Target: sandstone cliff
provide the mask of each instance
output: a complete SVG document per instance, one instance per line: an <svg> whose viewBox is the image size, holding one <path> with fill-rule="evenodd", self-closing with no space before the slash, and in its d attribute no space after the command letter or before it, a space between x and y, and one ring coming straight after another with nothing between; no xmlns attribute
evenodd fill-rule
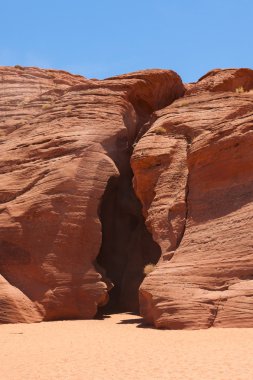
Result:
<svg viewBox="0 0 253 380"><path fill-rule="evenodd" d="M252 230L253 224L253 93L244 91L253 88L253 70L241 70L212 71L197 83L190 86L184 98L176 101L169 107L155 113L154 121L149 130L137 145L132 158L132 164L135 175L135 189L142 202L148 228L162 249L162 256L156 268L145 280L140 289L141 313L147 321L161 328L204 328L212 326L221 326L252 327L253 299L253 252L252 248L253 234Z"/></svg>
<svg viewBox="0 0 253 380"><path fill-rule="evenodd" d="M253 205L253 115L253 71L248 69L215 70L207 74L196 83L184 85L176 72L163 70L148 70L101 80L91 80L60 71L15 67L1 67L0 72L0 144L1 148L0 181L0 323L35 321L72 318L92 318L103 305L109 310L138 311L138 289L140 285L140 310L145 320L159 328L204 328L212 326L252 326L253 298L253 253L252 249ZM144 280L143 267L150 262L158 265Z"/></svg>

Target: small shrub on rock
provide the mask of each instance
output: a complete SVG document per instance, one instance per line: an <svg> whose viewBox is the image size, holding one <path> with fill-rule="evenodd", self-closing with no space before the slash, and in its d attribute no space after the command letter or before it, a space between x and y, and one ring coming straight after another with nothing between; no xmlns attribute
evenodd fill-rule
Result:
<svg viewBox="0 0 253 380"><path fill-rule="evenodd" d="M155 133L159 135L163 135L166 134L167 130L163 127L156 127L154 130Z"/></svg>
<svg viewBox="0 0 253 380"><path fill-rule="evenodd" d="M24 67L23 67L19 65L17 65L13 66L17 69L24 70Z"/></svg>
<svg viewBox="0 0 253 380"><path fill-rule="evenodd" d="M50 108L51 106L51 104L47 103L48 104L43 104L42 107L43 110L46 110Z"/></svg>
<svg viewBox="0 0 253 380"><path fill-rule="evenodd" d="M244 93L245 91L243 87L243 86L236 88L235 92L236 90L236 93Z"/></svg>
<svg viewBox="0 0 253 380"><path fill-rule="evenodd" d="M150 263L146 265L145 266L143 272L146 276L147 275L151 273L154 269L155 268L155 264Z"/></svg>

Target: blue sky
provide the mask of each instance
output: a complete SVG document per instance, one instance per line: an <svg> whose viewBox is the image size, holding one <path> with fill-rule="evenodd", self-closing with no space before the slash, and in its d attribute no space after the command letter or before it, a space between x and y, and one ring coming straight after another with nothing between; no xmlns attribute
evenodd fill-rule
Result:
<svg viewBox="0 0 253 380"><path fill-rule="evenodd" d="M173 69L187 82L194 81L211 69L219 67L253 67L252 33L253 17L253 0L140 0L117 1L113 0L90 0L9 0L0 2L0 65L20 65L62 69L90 77L101 78L147 68L160 68Z"/></svg>

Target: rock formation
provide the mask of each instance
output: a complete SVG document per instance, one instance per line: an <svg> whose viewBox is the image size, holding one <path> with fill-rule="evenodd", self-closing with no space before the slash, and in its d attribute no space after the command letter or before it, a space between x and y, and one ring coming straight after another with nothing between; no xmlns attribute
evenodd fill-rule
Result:
<svg viewBox="0 0 253 380"><path fill-rule="evenodd" d="M122 308L138 309L138 288L143 278L143 266L153 258L158 261L161 252L145 228L140 206L134 194L131 184L130 154L132 145L140 129L153 111L169 104L184 93L184 87L179 76L171 71L155 70L125 75L103 81L89 80L63 72L18 67L14 68L1 68L1 155L0 174L1 178L0 201L0 272L1 276L0 307L0 322L18 322L74 318L91 318L96 314L98 305L102 307L108 300L109 280L96 262L100 249L104 253L98 262L115 265L114 275L106 268L119 289L123 282ZM102 242L100 211L105 221L103 229L108 241ZM110 207L102 204L103 196L106 192L105 201L111 198ZM111 218L119 226L110 226ZM108 252L115 256L108 259Z"/></svg>
<svg viewBox="0 0 253 380"><path fill-rule="evenodd" d="M16 67L1 67L0 72L0 143L1 149L0 180L0 323L21 322L94 317L98 309L107 304L108 310L138 311L138 287L141 314L145 321L159 328L206 328L212 326L252 327L253 297L253 151L253 71L248 69L213 70L195 83L184 85L176 72L164 70L148 70L101 80L90 80L61 71ZM155 269L143 279L143 267L150 262L156 264Z"/></svg>
<svg viewBox="0 0 253 380"><path fill-rule="evenodd" d="M136 146L132 159L132 165L135 176L135 189L142 202L147 225L153 236L162 249L162 256L156 268L145 280L140 289L140 299L141 313L147 322L154 324L157 328L206 328L211 326L234 327L252 327L253 299L253 146L253 92L243 92L244 85L249 91L253 86L253 71L242 69L211 72L197 83L190 86L184 98L177 100L173 104L155 113L155 120L148 131Z"/></svg>

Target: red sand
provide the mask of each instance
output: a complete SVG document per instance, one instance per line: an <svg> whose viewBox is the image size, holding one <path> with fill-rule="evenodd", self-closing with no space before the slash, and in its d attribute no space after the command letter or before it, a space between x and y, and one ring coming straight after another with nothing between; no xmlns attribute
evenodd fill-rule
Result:
<svg viewBox="0 0 253 380"><path fill-rule="evenodd" d="M156 330L149 328L137 328L140 318L129 314L117 314L103 320L65 321L32 324L0 325L1 358L0 371L0 380L52 380L56 379L67 380L121 380L126 379L137 380L141 379L170 380L184 379L213 380L253 380L253 329L222 329L214 328L207 330L183 331Z"/></svg>

